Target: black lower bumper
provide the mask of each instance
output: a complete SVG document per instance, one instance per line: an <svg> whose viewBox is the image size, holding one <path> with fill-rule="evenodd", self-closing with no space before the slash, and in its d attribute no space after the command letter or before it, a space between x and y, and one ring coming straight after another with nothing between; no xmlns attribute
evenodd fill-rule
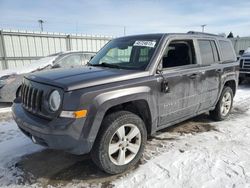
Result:
<svg viewBox="0 0 250 188"><path fill-rule="evenodd" d="M240 78L246 79L250 79L250 72L240 72L239 75Z"/></svg>
<svg viewBox="0 0 250 188"><path fill-rule="evenodd" d="M85 119L76 119L72 120L72 119L65 118L54 120L45 120L41 118L29 113L30 112L25 111L20 103L13 103L12 110L13 117L21 131L26 135L34 141L32 142L54 149L63 150L75 154L84 154L90 152L92 147L93 143L82 137L82 133L84 126Z"/></svg>

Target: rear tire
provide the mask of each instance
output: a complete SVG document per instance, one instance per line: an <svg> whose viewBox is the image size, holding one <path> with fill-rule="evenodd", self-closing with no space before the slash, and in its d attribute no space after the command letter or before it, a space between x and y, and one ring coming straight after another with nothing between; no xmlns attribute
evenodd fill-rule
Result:
<svg viewBox="0 0 250 188"><path fill-rule="evenodd" d="M137 115L127 111L117 111L119 112L112 113L106 116L103 121L99 132L94 145L91 152L92 159L97 166L104 171L110 174L118 174L126 171L134 166L140 159L144 150L147 138L147 134L145 125L142 119Z"/></svg>
<svg viewBox="0 0 250 188"><path fill-rule="evenodd" d="M231 111L233 104L233 92L231 88L229 87L224 87L218 102L217 103L215 109L212 111L210 111L210 117L215 120L218 121L220 121L226 119L229 115Z"/></svg>

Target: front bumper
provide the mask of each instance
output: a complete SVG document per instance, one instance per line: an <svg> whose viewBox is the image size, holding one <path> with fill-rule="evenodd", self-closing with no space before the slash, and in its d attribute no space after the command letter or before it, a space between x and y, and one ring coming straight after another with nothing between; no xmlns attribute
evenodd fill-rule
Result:
<svg viewBox="0 0 250 188"><path fill-rule="evenodd" d="M21 103L17 103L13 102L12 111L13 117L21 131L30 138L36 143L53 149L63 150L75 154L82 154L89 153L92 147L93 143L87 140L89 139L84 138L82 132L84 129L85 118L78 119L62 118L58 118L54 120L46 120L42 118L36 116L28 112L22 107Z"/></svg>
<svg viewBox="0 0 250 188"><path fill-rule="evenodd" d="M250 79L250 72L244 71L240 71L239 76L240 78L249 79Z"/></svg>

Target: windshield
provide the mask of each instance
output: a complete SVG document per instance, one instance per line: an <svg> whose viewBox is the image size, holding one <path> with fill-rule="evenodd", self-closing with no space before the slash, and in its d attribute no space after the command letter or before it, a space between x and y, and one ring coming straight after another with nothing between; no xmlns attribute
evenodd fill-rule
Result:
<svg viewBox="0 0 250 188"><path fill-rule="evenodd" d="M98 52L97 54L89 63L90 66L100 66L113 68L124 69L141 70L145 70L151 59L159 42L160 38L160 37L149 38L149 37L145 38L139 37L125 37L127 38L123 38L115 39L111 41Z"/></svg>
<svg viewBox="0 0 250 188"><path fill-rule="evenodd" d="M54 60L58 55L56 55L50 56L52 55L41 58L37 60L32 61L30 65L39 64L45 64L49 62Z"/></svg>

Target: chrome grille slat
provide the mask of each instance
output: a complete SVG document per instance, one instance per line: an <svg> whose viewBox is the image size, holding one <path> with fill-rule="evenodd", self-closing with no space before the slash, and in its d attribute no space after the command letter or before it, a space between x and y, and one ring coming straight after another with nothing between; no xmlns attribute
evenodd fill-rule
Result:
<svg viewBox="0 0 250 188"><path fill-rule="evenodd" d="M22 90L21 94L22 104L25 109L29 111L34 113L38 112L38 114L41 110L42 99L43 91L30 85L26 85L24 82L22 85Z"/></svg>
<svg viewBox="0 0 250 188"><path fill-rule="evenodd" d="M244 59L242 63L242 65L241 69L249 69L250 71L250 60L246 59Z"/></svg>
<svg viewBox="0 0 250 188"><path fill-rule="evenodd" d="M27 98L28 86L25 87L24 98L24 105L27 106Z"/></svg>
<svg viewBox="0 0 250 188"><path fill-rule="evenodd" d="M40 112L41 108L41 104L43 93L43 91L39 91L37 95L37 97L36 101L37 105L35 106L37 106L37 110L39 110Z"/></svg>
<svg viewBox="0 0 250 188"><path fill-rule="evenodd" d="M33 109L34 109L33 107L34 101L33 103L34 97L35 88L34 90L32 87L31 91L30 104L30 108Z"/></svg>

